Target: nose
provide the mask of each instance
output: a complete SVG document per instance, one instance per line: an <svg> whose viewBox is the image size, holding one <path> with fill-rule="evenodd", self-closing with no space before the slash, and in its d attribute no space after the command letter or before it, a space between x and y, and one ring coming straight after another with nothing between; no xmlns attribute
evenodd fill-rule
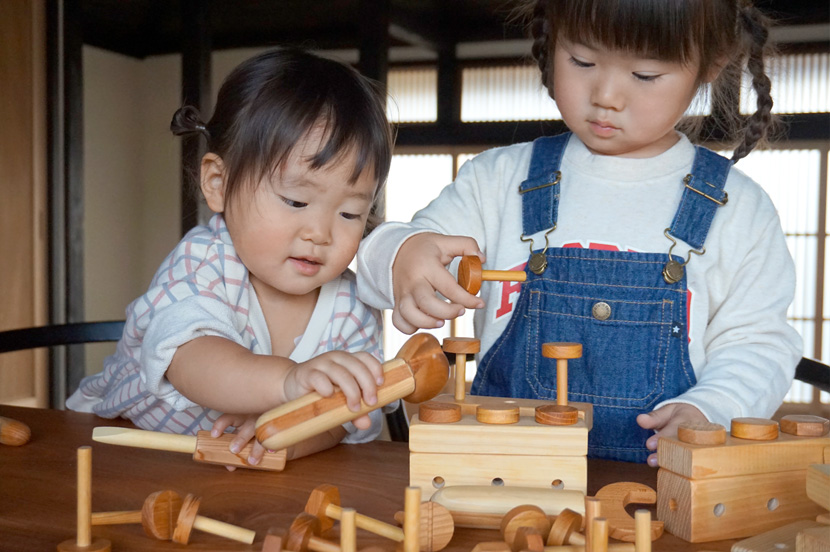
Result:
<svg viewBox="0 0 830 552"><path fill-rule="evenodd" d="M319 217L310 217L306 220L301 232L302 239L310 241L316 245L327 245L331 243L332 239L332 227L331 220L327 217L317 216Z"/></svg>
<svg viewBox="0 0 830 552"><path fill-rule="evenodd" d="M612 75L605 74L598 76L592 88L591 97L591 101L594 106L615 111L621 110L624 106L624 96L621 83Z"/></svg>

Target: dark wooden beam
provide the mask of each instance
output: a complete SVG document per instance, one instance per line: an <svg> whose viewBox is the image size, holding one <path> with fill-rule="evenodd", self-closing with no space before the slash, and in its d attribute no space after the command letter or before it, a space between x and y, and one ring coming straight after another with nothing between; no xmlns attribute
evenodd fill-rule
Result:
<svg viewBox="0 0 830 552"><path fill-rule="evenodd" d="M462 86L461 70L455 55L455 44L447 43L440 48L438 52L437 75L437 123L439 127L450 129L461 122L461 108Z"/></svg>
<svg viewBox="0 0 830 552"><path fill-rule="evenodd" d="M211 61L211 30L209 24L210 0L181 0L183 26L181 30L182 42L182 105L191 105L197 108L206 121L209 116ZM201 159L205 149L200 135L183 138L181 152L182 156L181 171L181 230L182 236L198 223L199 208L198 179Z"/></svg>
<svg viewBox="0 0 830 552"><path fill-rule="evenodd" d="M359 60L358 69L364 75L381 83L385 89L387 81L388 65L388 52L390 43L389 28L391 5L391 0L359 0L360 19Z"/></svg>

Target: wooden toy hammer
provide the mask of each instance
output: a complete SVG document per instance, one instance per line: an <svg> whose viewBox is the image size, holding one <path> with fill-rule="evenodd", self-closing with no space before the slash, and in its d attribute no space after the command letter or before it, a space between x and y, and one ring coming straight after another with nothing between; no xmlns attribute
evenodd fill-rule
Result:
<svg viewBox="0 0 830 552"><path fill-rule="evenodd" d="M256 422L256 438L266 449L280 450L352 420L363 414L386 405L400 398L415 403L430 399L439 393L448 380L449 364L436 338L429 334L421 333L413 336L406 342L395 358L383 364L384 383L377 388L378 402L371 406L361 401L361 408L356 412L349 410L344 394L339 390L329 397L323 397L317 393L311 393L264 413Z"/></svg>
<svg viewBox="0 0 830 552"><path fill-rule="evenodd" d="M482 281L515 281L522 282L526 281L527 274L523 271L483 270L480 258L474 255L462 256L458 269L458 282L460 286L473 295L477 294L481 288Z"/></svg>
<svg viewBox="0 0 830 552"><path fill-rule="evenodd" d="M202 516L198 514L201 499L189 493L183 500L172 537L173 542L186 545L194 528L201 531L251 545L256 537L254 531Z"/></svg>

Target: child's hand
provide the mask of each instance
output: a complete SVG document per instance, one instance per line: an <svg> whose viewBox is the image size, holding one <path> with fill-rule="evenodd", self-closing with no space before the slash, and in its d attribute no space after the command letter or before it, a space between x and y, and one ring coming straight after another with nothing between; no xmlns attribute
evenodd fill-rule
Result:
<svg viewBox="0 0 830 552"><path fill-rule="evenodd" d="M657 432L646 440L646 447L653 452L657 450L658 439L662 436L676 436L678 426L683 423L690 422L704 422L708 421L698 408L686 403L672 403L645 414L640 414L636 420L639 426L645 429L652 429ZM648 455L647 462L649 466L657 467L657 453Z"/></svg>
<svg viewBox="0 0 830 552"><path fill-rule="evenodd" d="M348 408L354 412L360 411L361 399L370 406L377 404L377 386L383 383L383 369L380 362L370 354L365 352L350 353L345 351L329 351L305 362L297 364L290 369L284 381L283 393L287 402L315 391L323 397L329 397L335 392L337 387L344 393ZM368 429L372 423L367 415L363 415L352 421L358 429Z"/></svg>
<svg viewBox="0 0 830 552"><path fill-rule="evenodd" d="M259 415L248 415L222 414L214 423L211 433L212 437L217 438L222 435L230 425L236 428L234 432L236 436L230 443L229 448L235 455L246 446L248 442L255 438L255 425ZM266 450L260 443L254 440L253 446L247 460L248 464L253 465L257 465L261 460ZM236 466L225 466L230 471L234 471Z"/></svg>
<svg viewBox="0 0 830 552"><path fill-rule="evenodd" d="M458 255L477 255L484 261L484 255L473 238L458 236L448 236L432 233L422 233L407 239L398 251L392 268L394 301L393 324L403 333L412 334L419 328L437 328L443 326L445 320L455 318L464 314L466 308L480 308L484 306L483 300L465 291L445 267ZM447 298L447 302L436 296L436 291Z"/></svg>

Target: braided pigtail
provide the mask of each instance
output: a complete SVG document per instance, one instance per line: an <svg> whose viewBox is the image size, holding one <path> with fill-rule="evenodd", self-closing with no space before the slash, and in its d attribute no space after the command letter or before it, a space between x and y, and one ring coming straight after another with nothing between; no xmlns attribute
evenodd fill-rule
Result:
<svg viewBox="0 0 830 552"><path fill-rule="evenodd" d="M541 78L542 84L548 89L550 97L553 97L552 88L549 81L550 73L549 67L550 45L550 37L551 33L547 10L547 0L536 0L534 5L530 23L530 30L533 41L531 51L534 59L536 60L541 72Z"/></svg>
<svg viewBox="0 0 830 552"><path fill-rule="evenodd" d="M773 102L771 95L771 82L767 75L764 61L767 45L769 32L767 19L753 6L746 6L740 9L739 18L739 23L745 37L749 40L747 60L747 68L752 78L752 84L757 96L756 111L747 119L743 140L734 151L732 159L734 163L749 154L760 141L764 140L770 131L772 124L772 117L771 113Z"/></svg>
<svg viewBox="0 0 830 552"><path fill-rule="evenodd" d="M195 107L186 105L180 108L174 113L170 126L171 131L178 136L183 136L195 134L200 134L205 136L209 142L211 136L206 126L202 120L199 112Z"/></svg>

